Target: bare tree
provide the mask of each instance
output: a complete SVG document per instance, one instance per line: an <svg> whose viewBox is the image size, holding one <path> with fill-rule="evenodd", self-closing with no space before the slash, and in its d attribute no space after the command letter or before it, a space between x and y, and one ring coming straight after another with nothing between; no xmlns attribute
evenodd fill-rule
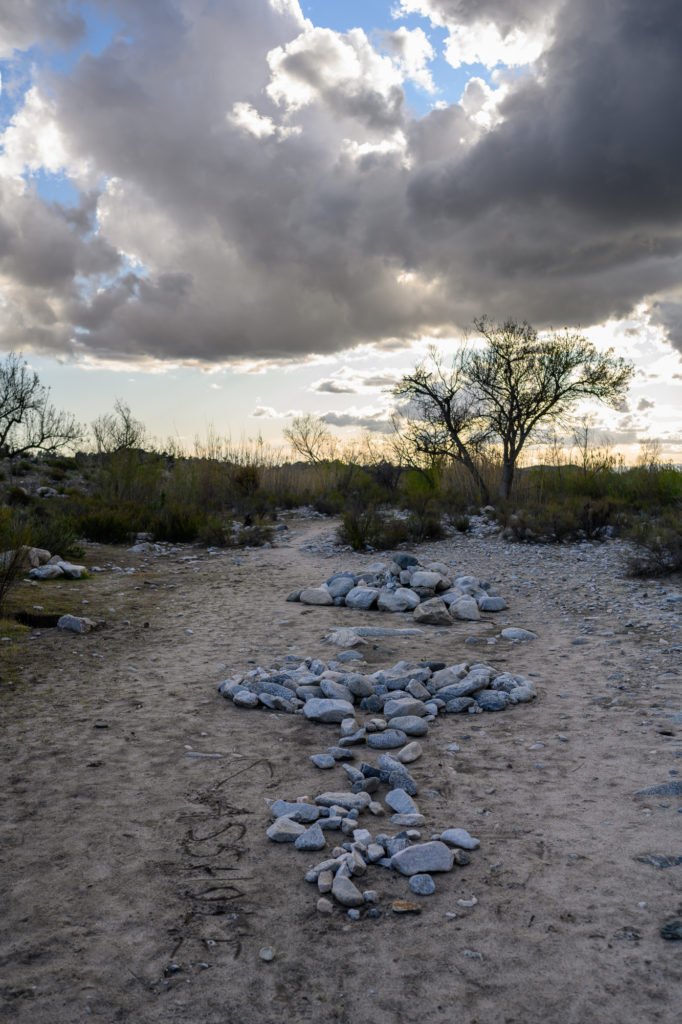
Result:
<svg viewBox="0 0 682 1024"><path fill-rule="evenodd" d="M56 410L49 400L49 389L42 385L36 372L31 370L19 354L11 352L0 364L0 452L4 451L11 457L16 457L32 451L54 453L74 444L82 438L83 430L72 414Z"/></svg>
<svg viewBox="0 0 682 1024"><path fill-rule="evenodd" d="M295 452L307 462L316 464L333 457L334 451L334 439L326 423L314 415L309 413L294 418L290 427L284 429L283 434Z"/></svg>
<svg viewBox="0 0 682 1024"><path fill-rule="evenodd" d="M111 454L119 451L143 448L147 440L147 432L144 423L133 416L129 406L120 399L116 399L114 406L114 412L104 414L92 422L91 427L98 454Z"/></svg>
<svg viewBox="0 0 682 1024"><path fill-rule="evenodd" d="M518 456L540 424L549 421L559 422L582 399L596 399L614 407L622 401L634 372L633 366L614 354L613 349L601 353L584 335L567 331L553 334L546 339L540 339L536 330L527 323L509 320L497 325L486 317L474 320L474 325L486 342L485 348L472 350L466 369L467 381L485 410L485 420L502 448L502 474L499 496L509 498Z"/></svg>
<svg viewBox="0 0 682 1024"><path fill-rule="evenodd" d="M412 373L405 375L391 390L393 396L407 400L404 410L405 425L401 431L402 444L410 451L431 461L442 459L458 462L467 468L479 489L484 503L489 499L488 488L479 469L490 441L491 430L484 414L485 408L470 385L468 369L473 355L469 349L463 349L446 369L436 350L431 348L428 361L418 364Z"/></svg>

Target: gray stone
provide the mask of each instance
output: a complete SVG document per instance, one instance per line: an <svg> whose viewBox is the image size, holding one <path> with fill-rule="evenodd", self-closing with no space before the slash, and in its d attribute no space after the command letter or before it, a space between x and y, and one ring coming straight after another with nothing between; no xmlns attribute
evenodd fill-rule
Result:
<svg viewBox="0 0 682 1024"><path fill-rule="evenodd" d="M296 838L294 844L297 849L305 851L315 851L323 849L326 845L326 839L320 827L319 823L315 823Z"/></svg>
<svg viewBox="0 0 682 1024"><path fill-rule="evenodd" d="M413 679L407 685L405 689L414 699L422 701L428 701L431 695L430 692L424 684L418 681Z"/></svg>
<svg viewBox="0 0 682 1024"><path fill-rule="evenodd" d="M363 905L364 901L362 894L353 883L348 876L337 873L334 879L331 892L335 899L342 905L348 907L359 907Z"/></svg>
<svg viewBox="0 0 682 1024"><path fill-rule="evenodd" d="M419 564L418 558L408 553L401 552L393 555L393 561L403 570Z"/></svg>
<svg viewBox="0 0 682 1024"><path fill-rule="evenodd" d="M410 889L417 895L425 896L433 894L436 888L435 884L430 874L420 873L411 876L409 882Z"/></svg>
<svg viewBox="0 0 682 1024"><path fill-rule="evenodd" d="M480 613L475 598L465 595L450 603L449 610L451 616L456 619L466 621L476 621L480 619Z"/></svg>
<svg viewBox="0 0 682 1024"><path fill-rule="evenodd" d="M506 692L485 689L477 692L474 697L476 704L486 711L499 711L504 709L509 703L509 696Z"/></svg>
<svg viewBox="0 0 682 1024"><path fill-rule="evenodd" d="M445 843L438 841L431 841L426 843L413 845L393 855L391 859L391 864L394 869L404 875L410 876L415 874L445 871L451 871L453 864L453 852Z"/></svg>
<svg viewBox="0 0 682 1024"><path fill-rule="evenodd" d="M342 682L353 696L360 699L373 695L375 691L374 682L370 677L360 674L352 674L343 678Z"/></svg>
<svg viewBox="0 0 682 1024"><path fill-rule="evenodd" d="M480 610L486 612L498 612L507 608L507 604L503 597L484 595L478 598L477 602Z"/></svg>
<svg viewBox="0 0 682 1024"><path fill-rule="evenodd" d="M72 563L64 561L61 561L57 563L64 576L69 579L81 579L87 575L86 567L82 565L76 565Z"/></svg>
<svg viewBox="0 0 682 1024"><path fill-rule="evenodd" d="M517 627L509 627L502 630L500 634L504 639L526 641L536 639L537 634L525 629Z"/></svg>
<svg viewBox="0 0 682 1024"><path fill-rule="evenodd" d="M469 666L466 662L461 664L450 666L434 672L429 684L429 688L432 692L436 692L444 687L456 684L466 677L469 672Z"/></svg>
<svg viewBox="0 0 682 1024"><path fill-rule="evenodd" d="M426 822L426 817L417 812L415 813L397 813L391 816L391 820L394 824L413 828L422 827Z"/></svg>
<svg viewBox="0 0 682 1024"><path fill-rule="evenodd" d="M379 595L379 591L370 587L354 587L348 593L345 598L347 607L357 610L367 610L373 607L376 603Z"/></svg>
<svg viewBox="0 0 682 1024"><path fill-rule="evenodd" d="M258 695L242 687L235 691L232 698L235 705L240 707L251 708L257 707L260 703Z"/></svg>
<svg viewBox="0 0 682 1024"><path fill-rule="evenodd" d="M446 605L440 598L433 598L422 603L414 610L413 615L415 621L426 624L437 625L451 625L452 621Z"/></svg>
<svg viewBox="0 0 682 1024"><path fill-rule="evenodd" d="M444 709L446 713L460 713L466 711L469 707L474 706L475 702L473 698L469 697L462 697L458 698L454 698L447 701Z"/></svg>
<svg viewBox="0 0 682 1024"><path fill-rule="evenodd" d="M315 803L320 806L324 806L328 807L337 806L349 810L362 810L368 806L370 802L370 798L369 794L365 793L352 794L348 792L326 792L315 797Z"/></svg>
<svg viewBox="0 0 682 1024"><path fill-rule="evenodd" d="M352 574L348 576L338 576L327 581L328 591L333 598L341 597L345 598L355 585L355 578Z"/></svg>
<svg viewBox="0 0 682 1024"><path fill-rule="evenodd" d="M59 578L63 578L64 575L59 565L55 564L56 565L43 565L39 567L31 569L29 573L29 578L33 580L46 580Z"/></svg>
<svg viewBox="0 0 682 1024"><path fill-rule="evenodd" d="M412 575L410 583L412 588L420 588L428 590L436 590L437 586L442 582L443 578L439 572L432 572L425 570L416 570Z"/></svg>
<svg viewBox="0 0 682 1024"><path fill-rule="evenodd" d="M391 749L404 746L407 740L407 734L401 730L389 728L382 732L374 733L368 735L366 741L368 745L374 749Z"/></svg>
<svg viewBox="0 0 682 1024"><path fill-rule="evenodd" d="M377 602L378 609L382 611L398 613L412 610L420 603L418 595L410 589L404 588L398 588L394 590L382 589L379 594Z"/></svg>
<svg viewBox="0 0 682 1024"><path fill-rule="evenodd" d="M407 736L424 736L428 731L428 725L424 718L418 717L414 715L402 716L393 718L390 723L391 727L391 731L397 731L402 732Z"/></svg>
<svg viewBox="0 0 682 1024"><path fill-rule="evenodd" d="M419 813L418 809L413 800L404 789L395 789L388 792L385 797L386 804L394 811L401 814L415 814Z"/></svg>
<svg viewBox="0 0 682 1024"><path fill-rule="evenodd" d="M318 769L330 769L336 766L336 760L332 755L323 753L318 753L310 756L310 760Z"/></svg>
<svg viewBox="0 0 682 1024"><path fill-rule="evenodd" d="M418 759L421 755L423 751L421 744L417 741L412 741L400 750L396 756L399 761L404 764L410 763Z"/></svg>
<svg viewBox="0 0 682 1024"><path fill-rule="evenodd" d="M682 780L674 780L655 786L641 790L636 792L636 795L661 795L665 796L672 795L682 795Z"/></svg>
<svg viewBox="0 0 682 1024"><path fill-rule="evenodd" d="M60 617L57 623L57 628L61 630L68 631L80 634L85 634L96 628L97 624L91 619L68 614Z"/></svg>
<svg viewBox="0 0 682 1024"><path fill-rule="evenodd" d="M321 678L319 685L325 698L346 701L352 705L353 703L353 695L345 685L328 678Z"/></svg>
<svg viewBox="0 0 682 1024"><path fill-rule="evenodd" d="M271 826L267 829L266 834L272 841L280 843L294 843L298 837L304 834L306 830L303 825L285 816L276 819Z"/></svg>
<svg viewBox="0 0 682 1024"><path fill-rule="evenodd" d="M418 787L415 781L404 766L401 771L393 771L389 773L387 781L390 786L394 788L402 788L410 795L415 796L418 791Z"/></svg>
<svg viewBox="0 0 682 1024"><path fill-rule="evenodd" d="M333 598L329 590L321 588L304 588L299 595L299 601L304 604L311 605L327 606L333 604Z"/></svg>
<svg viewBox="0 0 682 1024"><path fill-rule="evenodd" d="M325 723L339 723L345 718L353 714L353 704L348 701L324 698L313 698L305 703L303 710L305 717L309 720Z"/></svg>
<svg viewBox="0 0 682 1024"><path fill-rule="evenodd" d="M317 821L320 815L320 812L318 807L302 802L295 802L285 801L280 799L274 802L269 809L271 815L274 819L285 816L297 822L307 824Z"/></svg>
<svg viewBox="0 0 682 1024"><path fill-rule="evenodd" d="M385 701L382 709L385 716L389 720L398 716L416 716L421 717L427 714L426 708L423 701L410 697L399 697L397 698L391 698Z"/></svg>
<svg viewBox="0 0 682 1024"><path fill-rule="evenodd" d="M515 687L508 692L510 704L523 703L533 700L538 695L532 685L528 684Z"/></svg>
<svg viewBox="0 0 682 1024"><path fill-rule="evenodd" d="M480 845L480 840L473 838L464 828L450 828L440 834L440 840L451 846L458 847L462 849L469 850L477 849Z"/></svg>

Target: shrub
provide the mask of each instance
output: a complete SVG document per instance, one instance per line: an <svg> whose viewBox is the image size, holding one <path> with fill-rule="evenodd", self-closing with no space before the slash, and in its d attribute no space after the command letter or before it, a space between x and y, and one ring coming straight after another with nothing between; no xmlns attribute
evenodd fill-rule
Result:
<svg viewBox="0 0 682 1024"><path fill-rule="evenodd" d="M636 524L632 530L631 537L638 546L638 550L629 560L629 569L632 576L649 577L659 577L682 572L682 515L670 513L659 520L649 520Z"/></svg>

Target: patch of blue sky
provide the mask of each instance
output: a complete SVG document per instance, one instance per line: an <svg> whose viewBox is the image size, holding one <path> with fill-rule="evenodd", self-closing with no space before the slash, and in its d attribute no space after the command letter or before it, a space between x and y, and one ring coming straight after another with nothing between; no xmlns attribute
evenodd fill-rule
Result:
<svg viewBox="0 0 682 1024"><path fill-rule="evenodd" d="M396 5L387 0L302 0L302 11L315 25L330 28L340 32L347 32L352 28L361 27L376 48L383 51L382 34L395 31L400 27L422 29L433 47L434 57L428 64L437 90L432 93L409 80L404 86L408 107L418 117L427 113L437 104L458 102L461 98L467 83L471 77L479 77L489 83L491 71L482 64L476 64L453 68L443 56L448 33L446 28L434 25L427 19L416 13L402 14L397 18L392 17L391 11Z"/></svg>
<svg viewBox="0 0 682 1024"><path fill-rule="evenodd" d="M80 200L80 191L64 173L53 173L41 168L36 171L27 172L24 176L29 183L33 184L37 192L45 202L58 202L65 207L77 206Z"/></svg>
<svg viewBox="0 0 682 1024"><path fill-rule="evenodd" d="M123 22L110 11L105 14L86 4L80 7L80 12L86 25L86 30L79 40L67 50L46 52L46 63L52 71L59 73L67 73L71 71L81 56L86 53L96 56L102 52L109 44L114 36L123 28Z"/></svg>

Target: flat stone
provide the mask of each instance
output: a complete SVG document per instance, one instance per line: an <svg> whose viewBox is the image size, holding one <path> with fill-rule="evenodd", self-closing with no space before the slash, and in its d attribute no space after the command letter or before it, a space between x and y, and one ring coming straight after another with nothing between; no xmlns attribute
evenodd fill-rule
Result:
<svg viewBox="0 0 682 1024"><path fill-rule="evenodd" d="M393 556L393 561L403 570L419 564L419 559L413 555L403 552L399 552Z"/></svg>
<svg viewBox="0 0 682 1024"><path fill-rule="evenodd" d="M425 816L417 812L418 813L397 813L391 816L392 823L400 826L412 828L418 828L423 826L426 824L426 820Z"/></svg>
<svg viewBox="0 0 682 1024"><path fill-rule="evenodd" d="M331 754L318 753L317 754L311 755L309 759L318 769L330 769L336 766L336 760Z"/></svg>
<svg viewBox="0 0 682 1024"><path fill-rule="evenodd" d="M294 843L306 830L303 825L287 817L278 817L272 825L267 829L266 834L272 841L280 843Z"/></svg>
<svg viewBox="0 0 682 1024"><path fill-rule="evenodd" d="M431 841L426 843L413 845L393 855L391 859L391 866L400 873L409 876L421 873L444 872L451 871L453 864L453 852L445 843L438 841Z"/></svg>
<svg viewBox="0 0 682 1024"><path fill-rule="evenodd" d="M537 638L537 634L525 629L517 627L507 627L501 631L501 635L504 639L526 641L532 640Z"/></svg>
<svg viewBox="0 0 682 1024"><path fill-rule="evenodd" d="M341 792L326 792L316 797L315 800L316 805L329 807L336 806L349 810L362 810L369 806L370 800L370 795L364 792L354 794L345 791Z"/></svg>
<svg viewBox="0 0 682 1024"><path fill-rule="evenodd" d="M297 822L305 824L310 824L318 819L320 815L319 808L310 804L299 802L293 802L281 800L277 800L270 807L270 814L274 819L285 816Z"/></svg>
<svg viewBox="0 0 682 1024"><path fill-rule="evenodd" d="M312 698L306 702L303 708L304 715L309 720L325 723L339 724L345 717L352 716L354 710L353 705L349 701L324 698Z"/></svg>
<svg viewBox="0 0 682 1024"><path fill-rule="evenodd" d="M435 884L431 876L425 873L411 875L409 882L410 889L417 895L425 896L433 894L436 888Z"/></svg>
<svg viewBox="0 0 682 1024"><path fill-rule="evenodd" d="M331 755L336 761L349 761L355 759L355 753L347 747L333 746L327 748L327 753Z"/></svg>
<svg viewBox="0 0 682 1024"><path fill-rule="evenodd" d="M414 814L419 813L417 807L409 794L402 788L390 790L386 795L385 800L386 804L394 811L401 814Z"/></svg>
<svg viewBox="0 0 682 1024"><path fill-rule="evenodd" d="M311 605L327 606L333 604L333 597L328 589L316 588L304 588L299 595L299 601L304 604Z"/></svg>
<svg viewBox="0 0 682 1024"><path fill-rule="evenodd" d="M641 790L636 792L636 795L682 795L682 780L675 780Z"/></svg>
<svg viewBox="0 0 682 1024"><path fill-rule="evenodd" d="M398 716L413 716L422 717L428 713L425 704L422 700L409 697L392 698L385 701L382 710L385 717L389 720Z"/></svg>
<svg viewBox="0 0 682 1024"><path fill-rule="evenodd" d="M401 716L393 718L390 723L391 727L391 731L401 731L407 736L423 736L427 734L428 730L428 724L423 718L412 715L408 716Z"/></svg>
<svg viewBox="0 0 682 1024"><path fill-rule="evenodd" d="M407 739L407 734L401 730L389 728L382 732L373 733L368 735L366 739L367 745L375 749L391 749L405 746Z"/></svg>
<svg viewBox="0 0 682 1024"><path fill-rule="evenodd" d="M464 828L452 828L446 830L440 834L440 840L448 845L468 850L477 849L480 845L480 840L473 838Z"/></svg>
<svg viewBox="0 0 682 1024"><path fill-rule="evenodd" d="M305 851L315 851L323 849L326 845L326 839L319 824L316 822L309 828L296 838L294 844L297 849Z"/></svg>
<svg viewBox="0 0 682 1024"><path fill-rule="evenodd" d="M392 905L392 911L399 914L414 913L416 914L421 913L422 907L417 903L407 900L395 900Z"/></svg>

